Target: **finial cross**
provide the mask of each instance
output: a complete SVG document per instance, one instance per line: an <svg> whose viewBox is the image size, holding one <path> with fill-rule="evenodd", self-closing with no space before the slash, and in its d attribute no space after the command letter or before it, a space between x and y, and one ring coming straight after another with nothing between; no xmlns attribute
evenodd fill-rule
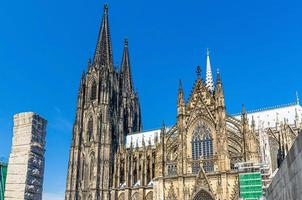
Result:
<svg viewBox="0 0 302 200"><path fill-rule="evenodd" d="M201 75L201 68L198 64L196 72L198 77L202 76Z"/></svg>

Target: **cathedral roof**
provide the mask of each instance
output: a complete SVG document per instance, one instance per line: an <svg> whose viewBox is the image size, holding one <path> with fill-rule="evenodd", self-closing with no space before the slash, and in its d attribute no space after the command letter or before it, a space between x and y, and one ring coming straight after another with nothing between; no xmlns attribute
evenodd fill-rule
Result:
<svg viewBox="0 0 302 200"><path fill-rule="evenodd" d="M149 142L150 142L152 147L153 146L156 144L156 140L159 141L160 139L161 129L159 128L160 129L155 129L147 131L132 133L126 136L126 148L130 148L132 142L133 147L139 146L137 147L142 147L143 141L144 140L146 146L149 146ZM165 130L168 131L172 128L167 126Z"/></svg>
<svg viewBox="0 0 302 200"><path fill-rule="evenodd" d="M290 125L294 125L297 118L299 123L301 123L302 112L302 108L298 102L297 103L293 103L285 105L259 109L247 112L247 117L250 125L252 121L253 118L255 122L255 126L256 130L262 128L274 128L276 127L276 123L280 123L286 121L286 123ZM236 118L241 120L241 114L236 114L232 116Z"/></svg>

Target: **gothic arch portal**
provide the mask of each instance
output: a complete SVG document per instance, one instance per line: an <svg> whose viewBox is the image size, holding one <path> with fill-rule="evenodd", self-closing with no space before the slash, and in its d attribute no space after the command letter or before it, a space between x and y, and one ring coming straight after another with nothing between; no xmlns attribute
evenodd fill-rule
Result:
<svg viewBox="0 0 302 200"><path fill-rule="evenodd" d="M210 193L202 189L194 195L192 199L193 200L214 200L214 199Z"/></svg>

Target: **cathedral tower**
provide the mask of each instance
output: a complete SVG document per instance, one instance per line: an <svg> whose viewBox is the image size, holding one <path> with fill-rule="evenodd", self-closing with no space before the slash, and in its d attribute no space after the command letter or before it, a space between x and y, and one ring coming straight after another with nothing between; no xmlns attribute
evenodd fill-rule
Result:
<svg viewBox="0 0 302 200"><path fill-rule="evenodd" d="M123 58L120 72L114 69L108 15L108 6L105 4L103 17L93 61L89 61L87 72L83 72L79 88L76 115L74 124L68 169L68 173L65 198L66 200L93 199L105 200L110 199L110 188L112 187L114 158L119 145L124 145L126 135L130 132L139 131L141 127L140 107L137 93L134 92L131 76L130 63L128 48L128 40L125 41Z"/></svg>

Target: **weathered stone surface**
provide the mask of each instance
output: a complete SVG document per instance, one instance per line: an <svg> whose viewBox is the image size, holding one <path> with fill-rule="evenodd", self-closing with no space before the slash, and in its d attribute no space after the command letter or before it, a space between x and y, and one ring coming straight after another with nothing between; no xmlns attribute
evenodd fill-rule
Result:
<svg viewBox="0 0 302 200"><path fill-rule="evenodd" d="M277 173L273 179L267 193L267 200L287 200L291 199L295 200L302 199L302 142L302 133L300 133L296 139L292 147L288 153Z"/></svg>
<svg viewBox="0 0 302 200"><path fill-rule="evenodd" d="M42 192L44 168L44 148L45 142L46 126L47 122L42 118L38 115L32 112L27 112L14 115L14 133L11 152L9 160L8 169L6 188L5 195L5 199L10 200L42 200Z"/></svg>

